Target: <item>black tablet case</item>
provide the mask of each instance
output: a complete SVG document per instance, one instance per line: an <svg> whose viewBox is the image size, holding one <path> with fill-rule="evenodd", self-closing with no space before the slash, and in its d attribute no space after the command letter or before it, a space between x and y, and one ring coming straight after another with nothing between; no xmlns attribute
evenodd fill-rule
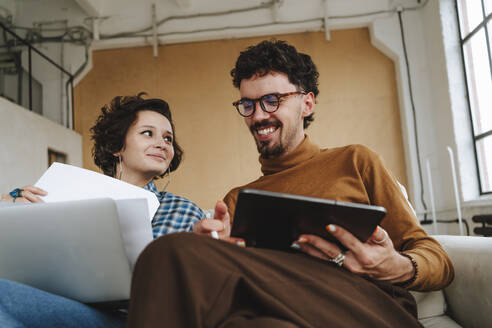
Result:
<svg viewBox="0 0 492 328"><path fill-rule="evenodd" d="M302 234L314 234L338 244L341 249L346 250L325 228L327 224L335 224L345 228L363 242L367 241L377 226L386 214L385 207L345 202L281 193L250 189L240 189L238 197L230 236L243 238L247 246L280 250L291 250L290 245Z"/></svg>

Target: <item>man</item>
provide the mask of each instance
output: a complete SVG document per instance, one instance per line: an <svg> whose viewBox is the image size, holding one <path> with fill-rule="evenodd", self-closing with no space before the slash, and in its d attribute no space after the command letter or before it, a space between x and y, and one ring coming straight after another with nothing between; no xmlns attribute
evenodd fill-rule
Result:
<svg viewBox="0 0 492 328"><path fill-rule="evenodd" d="M204 235L182 234L167 236L153 242L140 257L134 272L129 320L129 327L156 327L165 323L166 327L418 327L415 301L406 289L423 290L440 289L450 283L454 276L452 264L441 246L419 226L413 212L392 175L386 170L378 156L363 146L358 145L322 150L303 132L312 121L318 89L317 84L318 72L310 57L282 41L263 41L241 53L231 73L234 85L239 88L241 99L234 104L250 130L258 148L263 176L245 186L231 190L225 197L225 202L216 204L214 219L203 220L194 226L195 233ZM264 249L238 247L242 241L230 237L230 220L233 216L238 190L243 187L384 206L388 214L366 243L362 243L349 232L338 226L330 225L326 228L349 250L344 254L336 244L313 235L301 235L292 246L301 252L290 253ZM214 230L219 231L220 242L207 237Z"/></svg>

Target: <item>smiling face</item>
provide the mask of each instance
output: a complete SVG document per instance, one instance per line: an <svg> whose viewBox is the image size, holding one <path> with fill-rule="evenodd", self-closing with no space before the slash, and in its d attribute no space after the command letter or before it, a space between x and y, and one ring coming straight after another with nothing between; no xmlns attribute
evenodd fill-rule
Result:
<svg viewBox="0 0 492 328"><path fill-rule="evenodd" d="M144 186L150 182L153 178L162 174L166 171L174 155L173 142L173 133L171 125L168 119L161 114L150 110L143 110L138 112L135 122L129 128L125 138L125 142L122 150L114 156L121 156L122 162L122 168L118 165L117 177L122 170L121 180L137 185Z"/></svg>
<svg viewBox="0 0 492 328"><path fill-rule="evenodd" d="M255 140L259 152L263 158L269 158L276 157L293 150L303 141L304 137L303 118L311 114L314 108L314 94L310 93L291 96L282 99L278 109L272 113L268 113L262 110L258 101L256 104L256 110L252 116L245 118L245 122L249 128ZM285 93L298 91L295 85L290 83L286 74L272 71L263 76L253 75L251 78L242 80L239 88L240 92L241 98L255 99L267 94Z"/></svg>

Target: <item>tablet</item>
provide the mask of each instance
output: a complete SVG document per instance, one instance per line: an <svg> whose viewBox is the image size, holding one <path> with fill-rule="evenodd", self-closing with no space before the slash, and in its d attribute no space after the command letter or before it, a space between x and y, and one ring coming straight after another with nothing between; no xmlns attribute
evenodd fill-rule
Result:
<svg viewBox="0 0 492 328"><path fill-rule="evenodd" d="M287 251L293 250L289 246L302 234L314 234L337 244L343 250L347 249L324 228L329 224L336 224L348 230L363 242L367 241L386 214L385 207L346 202L252 189L240 189L231 230L231 236L245 239L246 246Z"/></svg>

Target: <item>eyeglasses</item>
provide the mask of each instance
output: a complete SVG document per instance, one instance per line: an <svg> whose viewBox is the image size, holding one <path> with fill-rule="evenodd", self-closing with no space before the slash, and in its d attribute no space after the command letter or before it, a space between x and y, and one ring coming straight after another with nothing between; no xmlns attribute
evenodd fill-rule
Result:
<svg viewBox="0 0 492 328"><path fill-rule="evenodd" d="M300 91L296 91L292 92L284 93L279 93L267 94L255 99L244 98L237 101L233 103L240 115L244 117L249 117L253 115L255 111L256 107L256 102L260 101L260 106L262 110L268 113L272 113L278 110L282 98L294 95L301 94L306 94L306 92Z"/></svg>

